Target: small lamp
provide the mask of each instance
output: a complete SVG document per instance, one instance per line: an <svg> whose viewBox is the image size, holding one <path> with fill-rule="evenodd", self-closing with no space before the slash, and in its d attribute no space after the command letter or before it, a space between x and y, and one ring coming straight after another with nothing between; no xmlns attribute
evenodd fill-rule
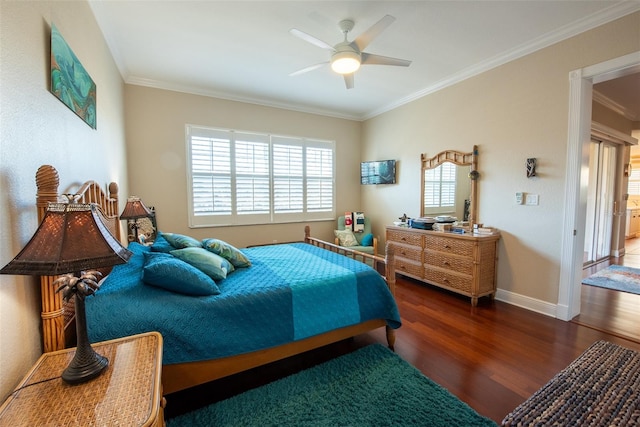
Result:
<svg viewBox="0 0 640 427"><path fill-rule="evenodd" d="M71 384L78 384L99 376L108 365L108 359L94 351L89 342L86 325L85 304L85 297L92 294L98 289L97 278L98 272L84 270L91 268L106 267L126 263L131 256L131 252L122 246L106 227L102 213L97 204L51 203L41 223L32 238L15 258L0 270L0 274L53 276L63 274L56 282L61 284L59 291L63 291L64 299L68 300L72 295L75 299L76 315L77 347L74 358L62 373L62 379ZM79 277L74 274L80 272Z"/></svg>
<svg viewBox="0 0 640 427"><path fill-rule="evenodd" d="M152 215L151 211L143 204L139 197L132 196L127 199L127 202L122 213L119 218L122 220L132 220L129 226L134 232L135 237L134 241L138 242L138 232L139 226L137 221L141 218L151 217Z"/></svg>

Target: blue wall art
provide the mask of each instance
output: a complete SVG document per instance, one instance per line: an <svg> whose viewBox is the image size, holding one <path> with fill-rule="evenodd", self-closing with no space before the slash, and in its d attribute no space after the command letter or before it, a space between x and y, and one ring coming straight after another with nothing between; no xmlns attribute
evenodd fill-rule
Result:
<svg viewBox="0 0 640 427"><path fill-rule="evenodd" d="M66 42L56 27L52 24L51 37L51 92L88 124L91 128L96 129L96 85Z"/></svg>

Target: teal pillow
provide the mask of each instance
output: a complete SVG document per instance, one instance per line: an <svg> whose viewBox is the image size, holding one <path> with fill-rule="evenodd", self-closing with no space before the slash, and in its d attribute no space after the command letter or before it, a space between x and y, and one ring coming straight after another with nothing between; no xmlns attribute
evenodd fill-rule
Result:
<svg viewBox="0 0 640 427"><path fill-rule="evenodd" d="M373 246L373 235L370 233L368 233L363 236L361 240L361 246Z"/></svg>
<svg viewBox="0 0 640 427"><path fill-rule="evenodd" d="M185 262L178 259L167 253L153 252L144 253L145 259L142 278L143 282L149 285L159 287L174 292L188 295L199 296L218 295L220 291L214 280L201 271Z"/></svg>
<svg viewBox="0 0 640 427"><path fill-rule="evenodd" d="M178 249L170 252L170 254L202 271L214 280L224 280L234 269L233 265L228 262L225 258L208 251L201 247L186 247L188 248Z"/></svg>
<svg viewBox="0 0 640 427"><path fill-rule="evenodd" d="M180 234L174 233L163 233L164 238L173 246L177 249L180 249L190 247L201 247L201 242L198 240L192 237Z"/></svg>
<svg viewBox="0 0 640 427"><path fill-rule="evenodd" d="M233 246L221 240L213 238L209 238L202 241L202 245L205 249L226 259L235 267L240 268L245 267L249 267L251 264L250 260L239 250Z"/></svg>
<svg viewBox="0 0 640 427"><path fill-rule="evenodd" d="M158 252L167 253L173 250L178 249L170 244L166 239L163 234L159 232L154 242L150 248L152 252Z"/></svg>

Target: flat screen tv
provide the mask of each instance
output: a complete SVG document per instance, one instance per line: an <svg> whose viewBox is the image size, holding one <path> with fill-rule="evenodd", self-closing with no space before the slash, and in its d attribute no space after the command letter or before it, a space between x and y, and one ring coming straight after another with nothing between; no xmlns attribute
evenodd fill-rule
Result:
<svg viewBox="0 0 640 427"><path fill-rule="evenodd" d="M361 185L374 184L396 184L396 160L383 160L381 161L373 161L361 162Z"/></svg>

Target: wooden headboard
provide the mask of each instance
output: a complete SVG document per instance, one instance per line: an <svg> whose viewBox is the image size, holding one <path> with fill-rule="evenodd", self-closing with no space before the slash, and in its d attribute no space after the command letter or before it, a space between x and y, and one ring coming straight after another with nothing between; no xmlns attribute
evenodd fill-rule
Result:
<svg viewBox="0 0 640 427"><path fill-rule="evenodd" d="M67 343L76 345L68 339L75 336L73 317L73 305L64 303L61 294L56 292L57 286L52 283L57 279L53 276L41 276L42 304L43 340L44 352L49 352L64 349ZM107 221L107 226L116 239L121 240L119 217L118 186L114 181L108 185L108 192L104 190L94 181L86 181L76 190L64 192L77 195L77 203L95 203L101 208ZM59 176L57 171L52 165L42 165L36 173L36 184L37 188L36 203L38 214L38 221L42 220L47 210L49 203L53 203L66 201L59 189Z"/></svg>

